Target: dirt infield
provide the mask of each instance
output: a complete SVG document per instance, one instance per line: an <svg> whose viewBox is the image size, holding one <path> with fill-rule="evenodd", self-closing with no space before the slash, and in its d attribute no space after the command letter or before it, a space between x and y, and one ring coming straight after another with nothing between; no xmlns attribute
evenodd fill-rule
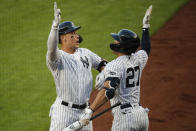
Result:
<svg viewBox="0 0 196 131"><path fill-rule="evenodd" d="M148 106L151 110L149 114L150 120L150 131L196 131L196 89L194 89L196 86L196 68L195 70L196 62L196 20L196 0L193 0L185 6L167 23L151 38L152 42L152 49L149 61L143 73L141 84L141 102L144 107ZM94 131L110 131L112 120L111 112L108 113L94 120L93 123ZM91 101L93 100L95 95L97 91L94 91L91 96ZM99 110L102 110L109 106L109 102L107 105Z"/></svg>

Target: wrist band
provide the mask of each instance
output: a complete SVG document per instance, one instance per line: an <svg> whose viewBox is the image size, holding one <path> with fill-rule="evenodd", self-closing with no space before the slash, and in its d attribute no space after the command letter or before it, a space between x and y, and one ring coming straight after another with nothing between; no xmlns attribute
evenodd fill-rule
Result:
<svg viewBox="0 0 196 131"><path fill-rule="evenodd" d="M57 27L53 26L52 25L52 29L57 29L58 30L59 29L57 25Z"/></svg>

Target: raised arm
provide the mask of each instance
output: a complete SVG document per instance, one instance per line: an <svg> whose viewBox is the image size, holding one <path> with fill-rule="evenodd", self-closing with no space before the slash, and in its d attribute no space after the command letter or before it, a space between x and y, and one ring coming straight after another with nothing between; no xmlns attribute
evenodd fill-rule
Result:
<svg viewBox="0 0 196 131"><path fill-rule="evenodd" d="M54 18L50 33L48 39L47 45L48 45L47 57L48 61L52 62L58 59L58 42L59 38L58 33L58 26L60 22L61 17L60 19L61 12L60 14L60 9L57 9L57 5L55 1L54 6Z"/></svg>
<svg viewBox="0 0 196 131"><path fill-rule="evenodd" d="M143 19L143 30L142 34L141 47L142 50L146 51L146 52L148 55L149 57L151 47L150 38L149 32L150 22L150 18L152 10L152 4L147 10L145 15Z"/></svg>

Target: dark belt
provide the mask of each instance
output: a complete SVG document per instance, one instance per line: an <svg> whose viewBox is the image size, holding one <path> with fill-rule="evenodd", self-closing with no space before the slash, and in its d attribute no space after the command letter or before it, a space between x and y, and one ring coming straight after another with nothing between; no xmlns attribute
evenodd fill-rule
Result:
<svg viewBox="0 0 196 131"><path fill-rule="evenodd" d="M82 105L72 104L71 108L81 109L85 109L87 106L86 102L85 104ZM70 104L68 102L62 101L62 103L61 104L65 106L68 106Z"/></svg>
<svg viewBox="0 0 196 131"><path fill-rule="evenodd" d="M126 104L124 104L119 107L122 109L130 107L140 106L140 104L136 105Z"/></svg>

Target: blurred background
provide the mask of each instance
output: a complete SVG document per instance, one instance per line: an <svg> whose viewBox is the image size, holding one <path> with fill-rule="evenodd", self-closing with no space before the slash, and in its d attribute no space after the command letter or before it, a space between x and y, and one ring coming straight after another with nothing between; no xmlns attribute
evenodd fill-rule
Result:
<svg viewBox="0 0 196 131"><path fill-rule="evenodd" d="M47 40L51 27L52 21L54 17L53 8L54 0L0 0L0 131L45 131L49 129L50 120L48 116L50 107L56 97L56 91L53 78L46 65ZM109 44L112 40L110 33L116 33L123 28L131 29L141 36L142 20L146 10L152 3L153 9L151 22L151 36L155 33L185 4L190 0L57 0L57 6L61 9L62 15L62 21L73 21L75 25L79 25L82 27L78 33L83 36L84 40L80 47L87 48L109 61L115 58L115 56L111 54L111 50L109 48ZM93 71L94 79L98 71Z"/></svg>

